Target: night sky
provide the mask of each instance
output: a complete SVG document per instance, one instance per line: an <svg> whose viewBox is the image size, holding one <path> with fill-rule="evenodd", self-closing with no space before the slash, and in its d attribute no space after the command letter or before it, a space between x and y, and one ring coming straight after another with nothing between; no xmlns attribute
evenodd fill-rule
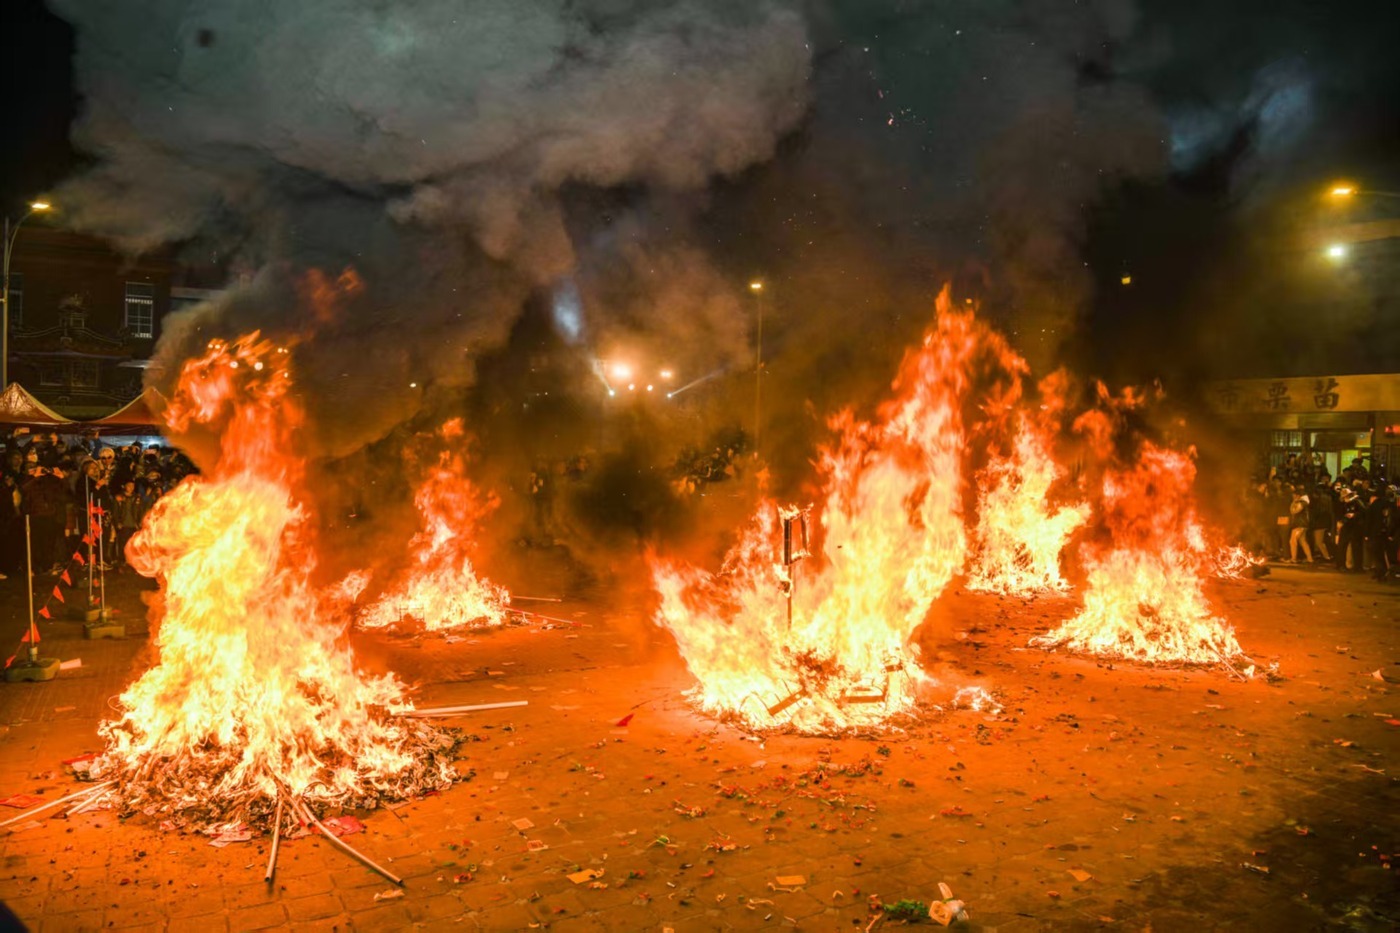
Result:
<svg viewBox="0 0 1400 933"><path fill-rule="evenodd" d="M1181 396L1220 376L1400 371L1400 249L1394 241L1358 245L1345 265L1319 259L1319 228L1400 215L1400 199L1358 198L1344 207L1322 195L1340 177L1376 191L1400 191L1400 8L1387 2L853 2L747 4L426 2L402 8L359 0L300 4L163 2L145 14L73 0L11 0L5 14L8 139L1 174L9 214L40 193L63 205L59 223L100 234L133 252L168 241L252 275L256 288L198 324L230 330L296 318L290 276L308 267L356 266L370 286L355 318L327 337L309 370L329 374L371 340L378 351L364 382L375 393L413 381L448 391L473 384L480 363L543 321L531 346L672 357L687 375L741 371L751 357L749 278L768 281L768 354L793 403L829 407L879 391L899 354L929 321L933 294L947 280L1006 332L1040 372L1060 364L1119 384L1160 378ZM362 409L362 433L377 436L427 402L417 395ZM178 358L184 338L176 326L160 352Z"/></svg>

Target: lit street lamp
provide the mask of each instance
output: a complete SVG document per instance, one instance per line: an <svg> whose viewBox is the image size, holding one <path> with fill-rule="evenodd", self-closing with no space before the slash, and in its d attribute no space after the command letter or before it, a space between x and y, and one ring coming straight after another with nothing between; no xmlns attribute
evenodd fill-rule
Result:
<svg viewBox="0 0 1400 933"><path fill-rule="evenodd" d="M1400 198L1400 192L1385 191L1359 187L1350 183L1340 182L1333 185L1328 192L1329 196L1337 200L1344 200L1359 196L1366 196L1390 198Z"/></svg>
<svg viewBox="0 0 1400 933"><path fill-rule="evenodd" d="M49 211L50 204L43 201L30 202L29 208L12 227L7 215L4 222L3 283L3 313L0 317L0 390L8 386L8 335L10 323L9 314L10 263L13 246L21 225L32 213Z"/></svg>

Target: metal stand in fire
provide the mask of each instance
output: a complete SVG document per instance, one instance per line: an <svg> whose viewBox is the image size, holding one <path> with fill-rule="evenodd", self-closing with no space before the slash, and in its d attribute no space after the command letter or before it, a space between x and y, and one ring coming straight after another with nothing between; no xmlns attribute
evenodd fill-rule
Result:
<svg viewBox="0 0 1400 933"><path fill-rule="evenodd" d="M32 544L29 517L25 517L26 546L26 568L29 620L27 659L13 661L6 669L5 674L7 682L38 681L49 681L57 676L60 666L59 658L40 658L38 649L39 637L34 609L34 580L32 556Z"/></svg>
<svg viewBox="0 0 1400 933"><path fill-rule="evenodd" d="M797 564L810 555L808 548L808 517L811 507L803 508L789 507L780 510L783 537L782 550L782 564L785 576L782 586L786 599L787 617L787 628L791 630L793 617L793 600L795 589ZM794 688L785 684L789 691L785 697L765 707L769 715L775 717L784 712L808 695L805 685Z"/></svg>

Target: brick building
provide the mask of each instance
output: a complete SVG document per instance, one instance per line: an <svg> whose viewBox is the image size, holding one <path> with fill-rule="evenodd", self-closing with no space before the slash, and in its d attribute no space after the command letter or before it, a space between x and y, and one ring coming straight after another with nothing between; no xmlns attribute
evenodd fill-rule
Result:
<svg viewBox="0 0 1400 933"><path fill-rule="evenodd" d="M169 249L134 258L116 252L99 239L42 225L31 220L17 237L11 259L9 376L46 404L67 416L81 418L100 416L121 406L141 393L143 372L159 336L165 314L214 296L223 280L221 270L181 264Z"/></svg>

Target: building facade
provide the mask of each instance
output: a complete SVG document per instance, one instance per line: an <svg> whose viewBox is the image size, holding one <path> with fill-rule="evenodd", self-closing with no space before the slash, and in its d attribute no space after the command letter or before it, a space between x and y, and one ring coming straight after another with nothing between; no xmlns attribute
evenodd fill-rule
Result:
<svg viewBox="0 0 1400 933"><path fill-rule="evenodd" d="M1385 374L1230 380L1212 384L1207 397L1221 418L1250 437L1262 461L1271 467L1281 465L1289 453L1320 460L1334 477L1355 459L1394 482L1400 481L1400 373Z"/></svg>
<svg viewBox="0 0 1400 933"><path fill-rule="evenodd" d="M142 374L160 335L162 322L169 312L214 296L220 277L216 270L190 267L177 262L172 252L162 251L133 259L112 250L103 240L30 222L17 237L10 264L9 376L50 407L72 418L100 417L135 398L142 390Z"/></svg>

